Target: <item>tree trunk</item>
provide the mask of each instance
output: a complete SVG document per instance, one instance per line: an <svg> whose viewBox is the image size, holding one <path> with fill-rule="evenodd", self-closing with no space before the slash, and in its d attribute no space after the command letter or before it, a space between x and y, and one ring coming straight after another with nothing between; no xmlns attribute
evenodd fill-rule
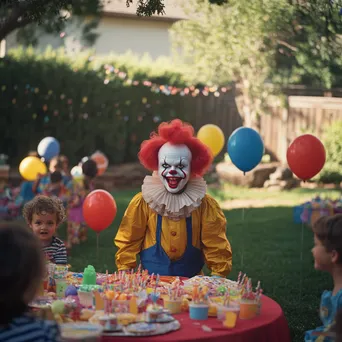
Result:
<svg viewBox="0 0 342 342"><path fill-rule="evenodd" d="M32 22L32 18L28 17L22 18L22 17L29 8L30 4L21 3L21 4L17 6L12 8L10 13L0 24L0 41L1 41L6 38L9 34L17 29L25 26Z"/></svg>
<svg viewBox="0 0 342 342"><path fill-rule="evenodd" d="M244 124L245 127L249 127L258 130L256 131L260 131L260 116L258 115L252 100L249 93L249 82L248 80L244 80L241 85L241 90L243 101L242 108Z"/></svg>

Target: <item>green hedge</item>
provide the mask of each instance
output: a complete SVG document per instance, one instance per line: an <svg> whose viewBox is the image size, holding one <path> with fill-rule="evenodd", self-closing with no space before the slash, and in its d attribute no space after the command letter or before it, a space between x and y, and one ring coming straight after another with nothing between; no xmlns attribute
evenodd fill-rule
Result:
<svg viewBox="0 0 342 342"><path fill-rule="evenodd" d="M339 184L342 180L342 121L336 121L330 126L326 127L324 132L323 141L326 151L326 162L324 168L318 176L318 180L324 183L334 183Z"/></svg>
<svg viewBox="0 0 342 342"><path fill-rule="evenodd" d="M31 150L36 150L38 142L45 136L53 136L60 141L62 153L67 155L73 164L98 149L104 152L112 164L135 161L140 143L149 136L150 132L156 128L160 121L169 120L176 117L186 120L183 97L165 94L156 89L152 92L150 87L142 85L135 85L123 82L124 74L115 73L115 69L119 69L128 74L128 78L134 80L150 80L159 84L174 84L183 85L184 81L179 73L152 65L153 68L143 67L128 61L125 66L122 59L111 57L99 61L84 55L76 59L70 59L61 51L48 50L42 55L37 55L32 49L24 50L19 49L10 53L6 58L0 60L0 152L9 155L11 164L16 165Z"/></svg>

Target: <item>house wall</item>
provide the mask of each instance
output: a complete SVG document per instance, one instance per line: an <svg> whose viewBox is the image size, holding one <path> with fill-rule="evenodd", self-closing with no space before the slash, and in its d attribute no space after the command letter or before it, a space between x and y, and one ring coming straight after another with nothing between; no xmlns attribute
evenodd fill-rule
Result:
<svg viewBox="0 0 342 342"><path fill-rule="evenodd" d="M155 59L161 56L171 56L171 46L168 29L172 26L171 22L167 22L126 18L104 18L101 22L98 29L100 35L95 44L96 54L103 55L112 52L122 54L130 50L136 54L142 55L147 53L154 59Z"/></svg>
<svg viewBox="0 0 342 342"><path fill-rule="evenodd" d="M110 17L104 17L100 22L97 31L100 35L92 48L95 49L97 55L106 55L112 53L119 54L123 54L129 51L141 56L147 54L154 59L164 56L171 56L171 44L168 30L171 27L172 23L168 21L162 21L130 18ZM77 53L81 48L80 38L81 30L75 22L66 28L65 32L65 36L61 38L58 34L52 35L48 35L44 33L40 34L38 49L44 50L49 45L55 49L64 45L70 53ZM13 32L6 40L6 50L17 46L15 34Z"/></svg>

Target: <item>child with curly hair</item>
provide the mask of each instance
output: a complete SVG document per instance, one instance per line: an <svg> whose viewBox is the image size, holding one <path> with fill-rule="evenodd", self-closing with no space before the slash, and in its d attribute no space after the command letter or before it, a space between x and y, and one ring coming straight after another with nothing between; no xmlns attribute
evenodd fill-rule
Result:
<svg viewBox="0 0 342 342"><path fill-rule="evenodd" d="M312 252L314 259L314 267L318 270L328 272L332 277L334 285L333 291L324 291L321 297L320 310L320 316L323 326L318 327L305 333L305 341L309 342L314 341L318 342L321 341L332 341L331 337L327 337L327 333L331 330L335 324L335 319L337 314L342 307L342 214L337 214L332 216L324 216L317 220L313 226L314 238L315 244L312 250Z"/></svg>
<svg viewBox="0 0 342 342"><path fill-rule="evenodd" d="M27 228L17 224L4 223L0 225L0 267L1 271L0 278L0 341L5 342L29 342L33 341L50 342L57 342L61 340L60 332L57 323L53 321L47 321L33 317L29 313L29 304L34 298L38 291L45 268L43 256L38 238Z"/></svg>
<svg viewBox="0 0 342 342"><path fill-rule="evenodd" d="M39 195L25 205L23 211L23 215L27 223L41 242L43 247L43 250L49 260L53 263L67 265L67 253L66 248L62 240L55 236L57 227L64 221L66 216L65 209L61 200L56 197L50 197Z"/></svg>

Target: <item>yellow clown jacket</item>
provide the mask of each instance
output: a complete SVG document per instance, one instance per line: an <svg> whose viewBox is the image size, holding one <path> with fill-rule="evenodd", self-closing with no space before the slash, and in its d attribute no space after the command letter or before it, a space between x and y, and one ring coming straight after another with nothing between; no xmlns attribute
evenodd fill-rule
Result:
<svg viewBox="0 0 342 342"><path fill-rule="evenodd" d="M210 195L206 194L202 200L200 206L191 212L192 218L192 240L193 246L201 250L204 256L205 263L211 271L213 275L225 277L230 273L232 266L232 252L230 244L226 236L226 219L221 209L216 201ZM118 270L128 270L136 267L136 257L141 251L150 247L156 244L156 231L158 214L149 207L140 192L131 201L125 213L117 234L114 240L114 244L119 248L116 254L116 262ZM168 256L172 261L178 260L183 254L186 248L187 239L186 222L185 218L175 221L163 216L162 221L162 227L161 243L162 247Z"/></svg>

